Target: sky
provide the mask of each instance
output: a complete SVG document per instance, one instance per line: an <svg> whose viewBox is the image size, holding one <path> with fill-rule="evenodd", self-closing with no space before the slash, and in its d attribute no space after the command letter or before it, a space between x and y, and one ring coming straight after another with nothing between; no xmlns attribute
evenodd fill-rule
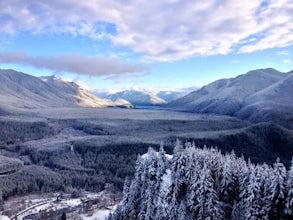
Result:
<svg viewBox="0 0 293 220"><path fill-rule="evenodd" d="M141 89L171 90L188 87L200 87L221 78L231 78L255 69L266 68L274 68L283 72L293 71L293 0L248 0L244 1L230 0L211 0L207 1L175 0L150 1L146 0L89 0L85 1L75 0L10 0L0 2L0 69L8 68L38 76L57 75L66 80L72 80L85 86L90 89L115 91L134 88Z"/></svg>

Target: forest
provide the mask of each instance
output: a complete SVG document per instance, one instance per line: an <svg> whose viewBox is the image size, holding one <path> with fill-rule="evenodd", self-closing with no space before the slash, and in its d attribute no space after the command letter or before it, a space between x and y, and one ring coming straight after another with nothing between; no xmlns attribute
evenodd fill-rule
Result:
<svg viewBox="0 0 293 220"><path fill-rule="evenodd" d="M185 113L148 110L137 110L133 111L121 109L94 110L90 109L77 110L69 109L66 118L59 118L59 114L64 113L66 110L56 110L48 113L44 111L41 116L29 115L0 118L0 154L8 158L20 160L24 166L12 166L12 171L18 171L0 176L0 200L5 200L12 196L38 192L51 192L62 191L70 193L82 190L99 191L103 190L106 183L112 183L117 189L122 190L125 176L133 177L135 170L135 162L138 154L144 154L150 146L159 151L159 143L163 140L165 151L169 154L173 153L174 144L177 138L183 141L193 141L197 147L210 146L216 146L225 153L234 149L237 156L243 155L246 161L249 157L253 163L262 163L273 164L277 156L288 169L293 151L292 145L293 141L291 131L270 123L265 123L254 125L229 117L197 115ZM5 166L0 164L0 168L6 170Z"/></svg>
<svg viewBox="0 0 293 220"><path fill-rule="evenodd" d="M265 164L254 164L248 160L247 161L242 157L237 157L234 152L223 154L216 148L206 148L200 149L195 147L194 144L186 143L184 146L177 140L173 156L166 154L162 145L158 152L150 148L147 153L137 158L134 178L131 180L127 178L124 185L123 192L123 199L108 219L114 220L135 219L230 219L236 220L249 219L292 219L293 215L293 160L288 171L278 158L272 166Z"/></svg>

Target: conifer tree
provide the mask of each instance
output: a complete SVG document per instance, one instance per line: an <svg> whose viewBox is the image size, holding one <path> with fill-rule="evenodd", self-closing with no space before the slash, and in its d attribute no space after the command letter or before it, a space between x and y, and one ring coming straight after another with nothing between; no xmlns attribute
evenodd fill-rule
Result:
<svg viewBox="0 0 293 220"><path fill-rule="evenodd" d="M195 157L191 154L190 162L187 171L187 177L189 184L188 183L187 198L187 207L191 216L192 216L192 219L195 219L197 215L197 211L196 207L198 204L197 196L197 191L199 187L200 181L200 172L201 168L197 162L195 161Z"/></svg>
<svg viewBox="0 0 293 220"><path fill-rule="evenodd" d="M286 209L285 208L285 213L288 215L293 215L293 160L292 158L291 164L290 171L289 169L286 185L288 191L287 196L285 203Z"/></svg>
<svg viewBox="0 0 293 220"><path fill-rule="evenodd" d="M172 193L173 185L171 179L171 170L169 169L167 169L162 177L162 184L160 185L160 189L158 195L157 205L156 219L160 220L161 219L168 219L168 216L170 216L170 213L174 208L176 208L171 206Z"/></svg>
<svg viewBox="0 0 293 220"><path fill-rule="evenodd" d="M213 181L210 170L209 170L205 164L202 170L201 171L198 186L199 186L197 190L196 189L197 201L198 204L196 205L197 217L199 219L222 219L223 213L223 212L220 207L218 197L215 190L214 189Z"/></svg>
<svg viewBox="0 0 293 220"><path fill-rule="evenodd" d="M271 193L272 207L271 214L271 218L276 219L280 219L285 209L285 204L286 184L286 178L287 174L285 166L281 163L279 158L276 159L278 160L274 163L273 174L272 172L273 176L272 182L270 187Z"/></svg>
<svg viewBox="0 0 293 220"><path fill-rule="evenodd" d="M178 211L178 220L184 220L188 219L187 216L187 209L186 204L184 200L181 200Z"/></svg>
<svg viewBox="0 0 293 220"><path fill-rule="evenodd" d="M263 187L262 170L260 166L256 166L256 167L252 169L251 174L250 172L249 182L247 186L247 196L245 200L245 204L246 216L245 214L246 219L266 219L268 218L268 214L264 208L265 208L263 201L264 188Z"/></svg>
<svg viewBox="0 0 293 220"><path fill-rule="evenodd" d="M235 200L234 203L231 215L231 220L245 220L245 208L241 202L237 203Z"/></svg>
<svg viewBox="0 0 293 220"><path fill-rule="evenodd" d="M225 199L225 201L230 202L231 202L230 196L231 196L234 190L235 186L235 180L233 174L233 169L232 162L230 158L231 157L225 156L226 160L223 165L223 169L221 183L221 198Z"/></svg>

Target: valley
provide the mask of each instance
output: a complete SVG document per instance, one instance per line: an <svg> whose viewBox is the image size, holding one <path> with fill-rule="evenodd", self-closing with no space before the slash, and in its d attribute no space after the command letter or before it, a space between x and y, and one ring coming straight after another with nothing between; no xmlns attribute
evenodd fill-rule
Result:
<svg viewBox="0 0 293 220"><path fill-rule="evenodd" d="M274 163L277 157L281 157L282 162L289 166L293 150L293 138L292 131L272 123L263 123L255 124L232 117L178 112L164 110L120 109L111 108L105 109L83 108L53 108L55 109L37 110L29 111L7 117L1 116L1 155L22 161L24 166L16 172L4 177L0 177L0 181L2 189L2 198L5 199L15 194L21 194L36 191L54 191L62 190L69 191L74 188L84 188L88 190L98 191L103 190L105 183L111 183L120 190L122 189L124 178L133 175L135 162L137 155L145 153L150 146L157 149L162 141L166 151L172 155L174 144L178 138L182 142L193 141L197 147L212 146L217 147L225 153L234 150L237 156L243 155L247 161L248 157L254 162L265 162L270 164ZM17 179L25 181L28 185L15 183ZM52 180L44 179L44 174L52 177ZM20 121L22 129L18 129ZM10 133L5 132L9 128Z"/></svg>
<svg viewBox="0 0 293 220"><path fill-rule="evenodd" d="M225 88L230 91L235 82L237 91L242 81L238 79L232 79L228 82L211 84L184 97L163 105L149 105L140 107L120 97L115 97L122 106L113 100L98 98L88 91L83 89L83 95L76 96L76 91L81 90L78 86L53 77L47 78L51 82L13 72L8 73L19 78L18 83L3 88L7 89L1 93L0 138L0 211L11 217L17 213L7 212L7 202L16 196L20 199L24 196L39 195L50 193L63 193L81 198L80 192L86 191L96 194L102 192L110 184L113 188L115 195L119 195L123 188L125 177L134 177L136 160L138 156L147 153L149 146L157 150L162 144L167 154L173 154L175 144L179 139L182 143L190 142L199 148L214 147L224 154L234 152L236 156L241 157L246 161L259 164L264 163L273 165L278 157L284 165L289 168L293 153L293 138L290 96L291 77L279 76L270 82L266 79L262 89L249 88L253 91L245 91L234 99L230 97L233 92L224 92ZM276 92L281 88L286 91L281 108L281 102ZM211 99L221 90L223 99ZM43 94L34 89L39 87L48 91ZM204 105L210 109L209 112L201 109ZM81 103L95 103L95 105L85 105ZM226 100L231 100L234 104L228 104ZM16 95L17 90L22 91L20 95ZM242 105L250 100L252 104ZM243 75L244 79L251 76ZM190 104L187 100L194 100ZM273 103L268 109L269 103ZM70 196L65 200L71 200ZM45 206L44 210L50 210ZM57 211L56 215L62 215Z"/></svg>

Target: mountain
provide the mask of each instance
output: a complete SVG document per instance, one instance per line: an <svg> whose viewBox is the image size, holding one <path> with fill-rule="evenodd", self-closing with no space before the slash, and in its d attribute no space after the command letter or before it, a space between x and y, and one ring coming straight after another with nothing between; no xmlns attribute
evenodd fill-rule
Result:
<svg viewBox="0 0 293 220"><path fill-rule="evenodd" d="M177 99L182 97L187 94L186 92L176 91L161 91L156 94L159 98L160 98L166 101L166 102L170 102Z"/></svg>
<svg viewBox="0 0 293 220"><path fill-rule="evenodd" d="M0 113L4 114L6 112L14 108L27 109L53 107L74 107L78 106L87 107L112 107L116 106L129 107L132 105L125 100L118 100L114 101L107 99L102 99L97 97L85 89L72 82L67 82L55 76L45 77L38 78L30 75L12 70L0 70L0 81L1 85L0 96Z"/></svg>
<svg viewBox="0 0 293 220"><path fill-rule="evenodd" d="M150 106L159 105L167 103L167 102L153 93L144 91L130 90L126 90L124 91L118 92L110 95L106 97L112 100L120 99L124 99L128 101L132 104L136 106Z"/></svg>
<svg viewBox="0 0 293 220"><path fill-rule="evenodd" d="M234 78L218 80L168 104L168 107L180 110L201 113L206 113L237 116L243 119L248 119L252 121L266 121L271 119L275 115L279 115L285 113L286 121L288 116L292 121L293 115L293 104L292 97L293 91L292 76L293 76L292 72L287 73L283 73L271 68L267 69L262 69L254 70Z"/></svg>

